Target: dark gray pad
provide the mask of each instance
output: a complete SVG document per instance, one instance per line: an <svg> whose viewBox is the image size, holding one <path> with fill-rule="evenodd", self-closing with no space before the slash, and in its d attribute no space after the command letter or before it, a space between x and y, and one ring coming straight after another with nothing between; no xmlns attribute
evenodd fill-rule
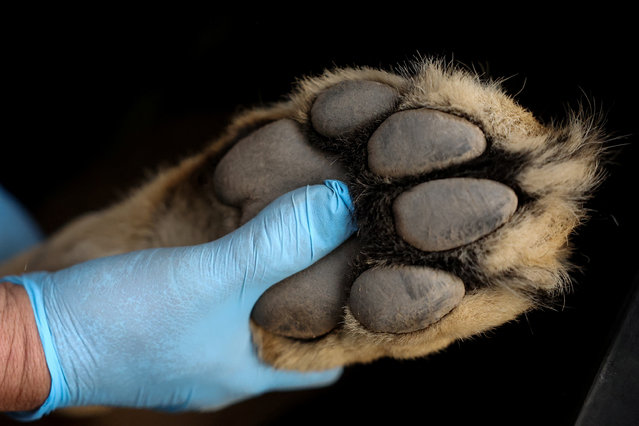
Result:
<svg viewBox="0 0 639 426"><path fill-rule="evenodd" d="M428 108L398 112L386 119L372 135L368 144L368 159L369 169L379 175L389 177L401 177L428 172L465 162L478 156L484 152L486 145L484 134L479 128L466 120L453 115L429 109Z"/></svg>
<svg viewBox="0 0 639 426"><path fill-rule="evenodd" d="M446 272L425 267L413 266L403 266L395 268L370 269L361 274L355 281L352 287L349 302L352 313L362 325L371 330L379 332L404 333L422 329L437 321L459 304L465 293L463 282L457 277Z"/></svg>
<svg viewBox="0 0 639 426"><path fill-rule="evenodd" d="M281 195L302 186L313 184L320 184L327 179L344 179L344 169L324 153L309 144L295 121L288 119L282 119L264 126L238 142L222 159L216 168L214 178L216 192L222 202L242 209L242 222L245 222L254 216L269 203Z"/></svg>
<svg viewBox="0 0 639 426"><path fill-rule="evenodd" d="M396 90L389 86L378 82L362 80L355 81L344 81L333 86L321 93L317 98L311 110L311 122L315 130L326 137L336 137L352 131L358 127L369 123L392 110L397 102L399 95Z"/></svg>
<svg viewBox="0 0 639 426"><path fill-rule="evenodd" d="M359 247L355 239L351 239L309 268L300 272L269 288L256 303L252 313L253 320L271 332L284 336L305 339L318 337L331 331L342 320L348 283L349 261L358 253Z"/></svg>
<svg viewBox="0 0 639 426"><path fill-rule="evenodd" d="M471 243L493 231L507 221L517 208L517 198L513 190L502 184L491 180L467 178L451 178L422 183L399 195L393 205L393 210L397 233L407 242L424 251L440 251L454 248Z"/></svg>

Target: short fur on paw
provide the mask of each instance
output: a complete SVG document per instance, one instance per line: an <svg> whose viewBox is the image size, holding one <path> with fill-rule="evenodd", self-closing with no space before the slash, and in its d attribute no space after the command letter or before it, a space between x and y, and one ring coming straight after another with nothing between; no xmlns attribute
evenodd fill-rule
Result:
<svg viewBox="0 0 639 426"><path fill-rule="evenodd" d="M573 115L564 126L544 126L492 82L483 81L473 74L431 59L395 73L369 69L339 69L302 81L287 101L266 109L250 111L238 119L238 127L247 129L216 167L214 181L219 200L240 210L243 223L274 198L298 186L319 183L326 179L341 179L348 184L356 211L358 235L310 268L270 288L256 304L251 318L254 337L261 356L276 367L306 370L328 368L387 357L402 358L419 357L446 347L453 341L487 331L535 307L547 297L560 294L569 282L570 233L586 218L584 203L603 176L599 166L602 136L590 117Z"/></svg>

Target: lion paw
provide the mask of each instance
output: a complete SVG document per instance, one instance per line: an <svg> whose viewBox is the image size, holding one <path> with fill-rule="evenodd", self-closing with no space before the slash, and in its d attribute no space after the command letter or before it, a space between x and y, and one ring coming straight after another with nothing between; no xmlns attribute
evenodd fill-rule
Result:
<svg viewBox="0 0 639 426"><path fill-rule="evenodd" d="M321 183L325 179L341 179L348 184L355 208L359 234L319 262L269 289L255 305L252 316L254 336L261 354L269 362L282 368L315 369L368 361L384 356L411 359L443 348L456 339L468 337L499 325L534 307L539 296L560 292L567 281L570 234L585 216L583 204L601 177L598 165L601 138L583 118L573 117L565 127L544 127L496 86L464 71L444 67L441 63L430 61L400 75L369 69L344 69L303 81L288 101L269 109L252 111L237 121L247 130L223 158L215 170L214 183L219 200L240 210L243 223L276 197L301 185Z"/></svg>

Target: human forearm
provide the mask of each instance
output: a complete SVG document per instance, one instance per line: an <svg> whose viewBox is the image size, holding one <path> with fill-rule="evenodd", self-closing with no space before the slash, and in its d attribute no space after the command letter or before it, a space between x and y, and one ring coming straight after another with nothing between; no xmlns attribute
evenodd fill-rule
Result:
<svg viewBox="0 0 639 426"><path fill-rule="evenodd" d="M25 289L21 286L5 282L0 284L0 411L15 411L30 410L36 408L42 404L48 396L50 385L50 378L30 301Z"/></svg>

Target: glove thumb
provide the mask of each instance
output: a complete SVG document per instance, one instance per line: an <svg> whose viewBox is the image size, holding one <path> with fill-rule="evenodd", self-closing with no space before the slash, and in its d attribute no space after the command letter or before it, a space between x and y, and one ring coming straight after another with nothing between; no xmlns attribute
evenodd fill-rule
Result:
<svg viewBox="0 0 639 426"><path fill-rule="evenodd" d="M250 309L265 290L272 285L308 267L336 248L350 237L357 230L352 217L353 206L346 185L340 181L328 180L321 185L306 186L285 194L274 201L251 220L235 231L212 243L212 259L222 260L223 265L215 265L214 271L223 271L221 279L227 283L243 283L240 290L243 301Z"/></svg>

